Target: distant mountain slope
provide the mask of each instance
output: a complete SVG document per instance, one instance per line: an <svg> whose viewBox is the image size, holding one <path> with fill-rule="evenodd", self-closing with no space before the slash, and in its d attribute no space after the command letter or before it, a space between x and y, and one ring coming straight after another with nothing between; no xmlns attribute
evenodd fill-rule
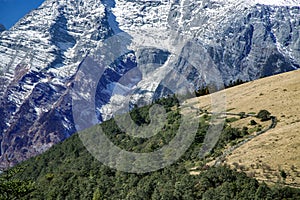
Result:
<svg viewBox="0 0 300 200"><path fill-rule="evenodd" d="M74 133L76 129L72 113L72 87L76 80L92 81L78 74L78 70L85 67L89 72L102 67L104 71L99 83L91 83L97 88L96 93L95 111L97 115L94 124L110 118L118 107L123 104L123 97L131 91L135 92L131 103L148 103L153 99L166 95L170 91L163 87L163 81L169 71L174 70L190 81L193 89L220 80L226 84L237 79L250 80L296 69L300 67L299 32L300 15L298 7L289 5L283 6L257 4L244 1L215 1L211 0L189 1L155 1L73 0L46 0L40 7L28 14L12 28L1 33L0 38L0 138L1 145L0 158L0 167L7 166L5 155L15 164L27 158L45 151L51 146L67 138ZM120 81L128 72L138 68L140 72L133 75L126 81ZM107 57L118 52L122 54L110 61ZM80 108L79 113L87 113L91 111ZM81 93L78 98L84 98L89 95ZM173 83L178 82L175 77L167 77L173 79ZM119 37L118 42L113 40Z"/></svg>
<svg viewBox="0 0 300 200"><path fill-rule="evenodd" d="M233 152L227 159L226 163L231 164L236 163L248 169L247 174L255 174L256 179L271 183L277 182L280 178L280 170L284 170L288 175L284 183L293 186L300 187L300 179L299 175L300 163L299 155L300 153L300 116L299 112L300 108L300 70L290 72L258 80L225 90L227 102L227 109L232 110L231 112L256 112L262 109L266 109L279 119L276 128L269 131L242 146ZM206 96L191 100L191 102L199 102L198 106L208 108L211 100L210 96Z"/></svg>

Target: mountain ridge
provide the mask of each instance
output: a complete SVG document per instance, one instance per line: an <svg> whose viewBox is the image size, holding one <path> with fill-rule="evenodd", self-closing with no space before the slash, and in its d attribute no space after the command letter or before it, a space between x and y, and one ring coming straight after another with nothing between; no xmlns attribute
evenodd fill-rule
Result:
<svg viewBox="0 0 300 200"><path fill-rule="evenodd" d="M299 68L300 62L298 27L300 16L298 7L288 6L249 5L235 0L233 4L220 1L182 1L178 2L160 1L141 2L137 1L106 1L92 0L70 1L47 0L37 9L28 14L10 29L1 33L0 40L0 97L0 115L2 119L0 123L1 159L2 166L5 166L5 154L14 164L44 151L54 144L67 138L76 131L72 113L72 88L79 69L85 66L100 66L101 58L99 51L111 50L103 45L120 36L122 48L113 45L111 49L121 49L124 54L120 55L111 63L105 62L105 69L96 91L96 123L110 118L124 99L122 95L129 91L139 91L134 95L133 103L137 103L142 96L141 104L149 103L153 98L161 97L169 92L160 85L170 69L177 71L189 80L195 89L215 81L220 77L211 77L212 73L219 74L225 85L235 79L250 80ZM119 82L127 73L138 67L141 75L121 83ZM89 111L81 109L82 114Z"/></svg>

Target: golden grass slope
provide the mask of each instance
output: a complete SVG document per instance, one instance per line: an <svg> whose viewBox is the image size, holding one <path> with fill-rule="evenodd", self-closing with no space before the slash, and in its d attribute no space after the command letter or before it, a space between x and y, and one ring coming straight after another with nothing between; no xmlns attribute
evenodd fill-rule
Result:
<svg viewBox="0 0 300 200"><path fill-rule="evenodd" d="M226 158L226 163L239 169L246 172L247 174L267 183L278 183L296 187L300 187L300 70L290 72L269 77L246 83L223 91L226 95L226 109L236 113L243 112L258 112L263 109L267 110L277 117L278 121L277 127L255 138L249 142L235 150L231 155ZM209 95L189 100L189 103L196 103L197 107L204 108L210 110L211 100L213 96ZM286 173L287 177L282 176L282 170Z"/></svg>

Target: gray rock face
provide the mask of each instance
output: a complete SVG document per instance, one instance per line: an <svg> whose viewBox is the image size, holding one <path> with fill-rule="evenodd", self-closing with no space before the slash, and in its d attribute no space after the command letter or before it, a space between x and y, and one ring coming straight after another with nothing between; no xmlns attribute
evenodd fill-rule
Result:
<svg viewBox="0 0 300 200"><path fill-rule="evenodd" d="M88 53L93 51L98 42L113 33L107 23L105 7L99 2L95 6L90 6L94 1L79 2L75 1L45 1L40 8L27 15L9 30L2 33L0 40L0 67L1 75L0 80L1 84L0 93L0 114L1 118L0 127L1 155L0 159L1 167L6 167L6 154L11 161L11 164L15 164L27 158L45 151L50 147L68 137L76 131L72 117L72 100L70 92L73 78L80 64L86 57Z"/></svg>
<svg viewBox="0 0 300 200"><path fill-rule="evenodd" d="M250 80L300 68L300 62L300 8L296 6L273 6L235 2L215 1L176 1L172 3L168 1L147 1L79 0L46 0L41 6L24 17L12 28L0 34L0 140L1 144L0 159L0 167L6 167L6 154L13 165L25 159L43 152L53 145L67 138L76 131L72 111L72 87L78 78L78 70L83 67L91 68L104 67L102 76L96 86L96 98L95 103L97 119L95 124L111 117L129 91L134 90L133 98L135 103L143 104L171 92L160 83L167 75L175 84L176 76L171 76L168 70L173 69L187 79L196 88L220 78L225 84L237 79ZM114 53L118 55L111 62L107 62L106 56ZM109 39L119 35L124 35L117 42ZM87 85L93 81L85 77ZM213 77L216 72L221 77ZM82 114L88 112L81 109Z"/></svg>
<svg viewBox="0 0 300 200"><path fill-rule="evenodd" d="M224 82L227 83L231 80L235 80L239 78L243 80L251 80L299 68L299 50L295 49L295 45L299 40L298 36L299 32L299 17L299 7L274 7L263 5L256 5L251 7L246 7L235 13L234 10L226 17L221 17L222 21L221 23L216 22L217 30L213 28L203 33L198 30L194 33L200 36L194 37L203 43L203 45L224 77ZM201 26L206 23L193 21L190 24ZM201 10L204 14L206 8ZM206 35L209 31L209 36Z"/></svg>
<svg viewBox="0 0 300 200"><path fill-rule="evenodd" d="M223 34L216 38L217 44L209 47L210 54L214 60L220 67L220 71L225 71L225 68L236 69L235 73L232 74L232 78L238 76L242 79L251 80L261 77L292 70L299 67L299 51L294 48L294 45L289 44L296 42L296 38L299 33L299 29L298 25L291 25L288 16L297 11L299 15L298 8L277 7L273 8L268 6L259 5L250 9L245 16L235 20L232 24L228 24ZM283 28L284 24L290 24L288 27ZM285 16L282 20L278 15ZM295 31L290 31L291 29Z"/></svg>

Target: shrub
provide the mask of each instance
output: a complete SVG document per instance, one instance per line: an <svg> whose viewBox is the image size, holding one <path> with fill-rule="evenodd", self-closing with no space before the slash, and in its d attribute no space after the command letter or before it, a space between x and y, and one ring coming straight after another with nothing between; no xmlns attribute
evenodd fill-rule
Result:
<svg viewBox="0 0 300 200"><path fill-rule="evenodd" d="M255 120L251 120L250 123L250 125L255 126L253 125L257 125L257 122Z"/></svg>
<svg viewBox="0 0 300 200"><path fill-rule="evenodd" d="M287 178L287 174L284 170L280 170L280 176L285 180Z"/></svg>
<svg viewBox="0 0 300 200"><path fill-rule="evenodd" d="M265 110L262 110L258 113L257 118L261 119L261 121L265 121L270 120L271 114L269 111Z"/></svg>
<svg viewBox="0 0 300 200"><path fill-rule="evenodd" d="M239 113L240 119L241 119L246 117L246 113L245 112L241 112Z"/></svg>
<svg viewBox="0 0 300 200"><path fill-rule="evenodd" d="M248 127L243 127L241 133L242 131L242 136L248 135L249 134L248 129Z"/></svg>
<svg viewBox="0 0 300 200"><path fill-rule="evenodd" d="M234 122L238 120L238 118L234 117L230 117L232 118L226 118L226 122L229 123L230 123Z"/></svg>

